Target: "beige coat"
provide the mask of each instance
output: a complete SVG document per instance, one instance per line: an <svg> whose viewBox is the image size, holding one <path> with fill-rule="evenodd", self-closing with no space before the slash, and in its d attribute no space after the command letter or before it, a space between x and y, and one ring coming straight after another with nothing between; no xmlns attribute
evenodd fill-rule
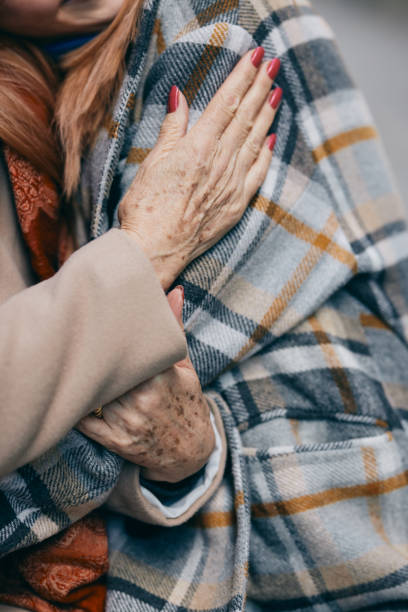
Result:
<svg viewBox="0 0 408 612"><path fill-rule="evenodd" d="M34 282L26 250L20 232L5 166L2 160L0 166L0 475L5 475L39 456L58 442L84 416L100 405L106 404L153 375L165 369L186 355L185 338L177 323L151 265L135 241L124 232L115 229L77 251L53 278L30 287ZM225 439L220 417L213 406L217 425L223 439L224 451L219 473L208 492L178 519L167 519L143 497L140 491L138 467L128 464L110 501L112 507L149 522L171 525L185 521L211 496L221 479L225 461Z"/></svg>

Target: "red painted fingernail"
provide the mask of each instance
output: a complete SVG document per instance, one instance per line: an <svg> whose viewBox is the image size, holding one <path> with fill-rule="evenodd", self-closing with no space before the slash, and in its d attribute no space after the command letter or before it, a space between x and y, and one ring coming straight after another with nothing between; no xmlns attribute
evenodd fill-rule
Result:
<svg viewBox="0 0 408 612"><path fill-rule="evenodd" d="M267 144L270 151L273 151L276 141L276 134L271 134L268 139Z"/></svg>
<svg viewBox="0 0 408 612"><path fill-rule="evenodd" d="M281 63L279 59L275 58L268 63L267 68L267 73L269 77L273 80L275 79L279 72Z"/></svg>
<svg viewBox="0 0 408 612"><path fill-rule="evenodd" d="M261 45L254 50L254 51L251 56L251 61L253 65L257 68L259 67L261 63L264 56L264 49Z"/></svg>
<svg viewBox="0 0 408 612"><path fill-rule="evenodd" d="M181 294L184 301L184 287L185 286L179 285L174 288L178 290L182 293Z"/></svg>
<svg viewBox="0 0 408 612"><path fill-rule="evenodd" d="M278 87L272 91L269 97L269 103L271 107L275 110L277 109L282 99L283 94L283 90L279 87Z"/></svg>
<svg viewBox="0 0 408 612"><path fill-rule="evenodd" d="M177 110L179 103L179 97L180 91L178 87L174 85L171 89L169 94L168 101L168 112L171 113Z"/></svg>

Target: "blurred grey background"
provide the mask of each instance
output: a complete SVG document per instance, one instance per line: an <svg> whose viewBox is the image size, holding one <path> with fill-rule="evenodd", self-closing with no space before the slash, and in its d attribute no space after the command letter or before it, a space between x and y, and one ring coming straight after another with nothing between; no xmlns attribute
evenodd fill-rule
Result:
<svg viewBox="0 0 408 612"><path fill-rule="evenodd" d="M400 192L408 209L408 0L311 0L314 7L329 23L335 33L341 50L353 77L365 94L384 142Z"/></svg>

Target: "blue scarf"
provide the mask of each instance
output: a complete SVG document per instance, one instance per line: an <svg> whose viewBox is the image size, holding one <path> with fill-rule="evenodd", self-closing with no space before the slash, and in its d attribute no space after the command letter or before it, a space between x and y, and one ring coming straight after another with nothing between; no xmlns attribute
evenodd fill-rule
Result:
<svg viewBox="0 0 408 612"><path fill-rule="evenodd" d="M69 52L82 46L94 38L100 32L94 32L94 33L71 37L62 39L47 43L42 46L43 50L55 60L57 61L61 56Z"/></svg>

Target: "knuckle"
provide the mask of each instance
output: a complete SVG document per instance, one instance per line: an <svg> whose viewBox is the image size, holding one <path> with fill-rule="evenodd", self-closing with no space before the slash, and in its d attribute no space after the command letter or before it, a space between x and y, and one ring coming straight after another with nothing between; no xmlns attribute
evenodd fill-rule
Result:
<svg viewBox="0 0 408 612"><path fill-rule="evenodd" d="M123 414L122 419L124 427L127 431L133 431L135 428L135 422L134 415L130 412L126 412L128 413Z"/></svg>
<svg viewBox="0 0 408 612"><path fill-rule="evenodd" d="M258 140L256 140L253 138L248 138L248 139L245 144L245 147L247 151L251 157L258 157L259 154L261 149L261 146Z"/></svg>
<svg viewBox="0 0 408 612"><path fill-rule="evenodd" d="M122 431L116 434L114 442L122 449L126 449L130 446L131 442L131 437L128 432L127 429L126 431Z"/></svg>
<svg viewBox="0 0 408 612"><path fill-rule="evenodd" d="M213 153L215 150L219 141L218 138L213 137L212 133L208 133L203 135L201 142L201 146L200 148L203 153L207 155Z"/></svg>
<svg viewBox="0 0 408 612"><path fill-rule="evenodd" d="M201 171L206 169L208 167L209 163L210 156L210 152L214 145L208 142L205 146L199 147L201 146L195 146L192 152L193 154L194 166L195 170Z"/></svg>
<svg viewBox="0 0 408 612"><path fill-rule="evenodd" d="M239 110L236 115L236 120L241 130L246 134L250 132L254 125L255 121L253 117L250 114L248 109L243 108Z"/></svg>
<svg viewBox="0 0 408 612"><path fill-rule="evenodd" d="M155 385L155 379L153 378L143 383L135 388L131 392L130 400L127 406L125 405L133 414L137 414L139 409L148 406L155 394L157 383Z"/></svg>
<svg viewBox="0 0 408 612"><path fill-rule="evenodd" d="M160 136L174 137L178 136L179 132L179 128L178 124L174 121L168 120L163 123L160 129Z"/></svg>
<svg viewBox="0 0 408 612"><path fill-rule="evenodd" d="M130 409L125 409L121 416L122 425L124 432L124 436L128 436L129 433L132 434L138 433L141 429L144 423L144 419L140 413L140 410Z"/></svg>
<svg viewBox="0 0 408 612"><path fill-rule="evenodd" d="M222 111L232 118L235 114L240 104L240 96L238 92L233 90L220 91L220 97L219 106Z"/></svg>

